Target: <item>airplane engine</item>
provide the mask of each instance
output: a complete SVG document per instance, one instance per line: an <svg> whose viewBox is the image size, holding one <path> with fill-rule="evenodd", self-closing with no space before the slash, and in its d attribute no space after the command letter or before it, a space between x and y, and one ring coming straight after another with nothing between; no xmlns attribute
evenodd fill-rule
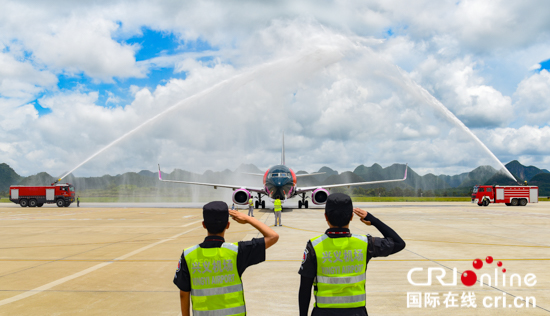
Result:
<svg viewBox="0 0 550 316"><path fill-rule="evenodd" d="M247 190L243 188L236 190L233 193L232 199L234 203L241 205L247 205L249 200L251 197L251 193Z"/></svg>
<svg viewBox="0 0 550 316"><path fill-rule="evenodd" d="M323 188L318 188L312 192L312 202L317 205L325 204L330 193L329 192L329 191Z"/></svg>

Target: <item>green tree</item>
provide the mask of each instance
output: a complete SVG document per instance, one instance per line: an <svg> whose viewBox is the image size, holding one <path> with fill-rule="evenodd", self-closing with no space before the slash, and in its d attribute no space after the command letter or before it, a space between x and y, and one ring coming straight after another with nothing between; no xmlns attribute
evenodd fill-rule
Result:
<svg viewBox="0 0 550 316"><path fill-rule="evenodd" d="M399 197L403 196L403 190L399 187L395 187L391 189L389 195L395 197Z"/></svg>

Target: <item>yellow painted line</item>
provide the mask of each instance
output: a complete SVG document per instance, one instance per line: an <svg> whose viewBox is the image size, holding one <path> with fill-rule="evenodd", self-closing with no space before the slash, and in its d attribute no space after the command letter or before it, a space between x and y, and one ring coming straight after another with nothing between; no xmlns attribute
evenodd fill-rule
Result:
<svg viewBox="0 0 550 316"><path fill-rule="evenodd" d="M119 261L127 259L127 258L156 246L165 242L173 240L198 228L199 226L186 231L175 235L169 238L159 241L138 249L114 259L113 261L103 262L89 268L41 286L36 288L14 296L0 301L0 306L24 299L39 293L50 289L56 286L90 273L111 264L115 261Z"/></svg>

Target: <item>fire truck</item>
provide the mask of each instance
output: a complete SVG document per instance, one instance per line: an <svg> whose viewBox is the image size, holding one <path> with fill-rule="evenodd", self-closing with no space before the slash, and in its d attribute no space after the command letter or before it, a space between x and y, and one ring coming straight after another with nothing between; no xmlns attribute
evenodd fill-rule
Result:
<svg viewBox="0 0 550 316"><path fill-rule="evenodd" d="M22 207L41 207L46 203L51 204L55 203L59 207L68 207L71 203L75 201L75 189L73 185L68 183L55 183L50 186L30 186L14 185L10 186L10 194L9 198L13 203L18 204Z"/></svg>
<svg viewBox="0 0 550 316"><path fill-rule="evenodd" d="M471 199L472 203L476 203L480 206L487 206L491 203L504 203L508 206L524 206L528 203L538 203L538 186L501 186L497 185L493 186L489 185L477 185L479 186L474 186Z"/></svg>

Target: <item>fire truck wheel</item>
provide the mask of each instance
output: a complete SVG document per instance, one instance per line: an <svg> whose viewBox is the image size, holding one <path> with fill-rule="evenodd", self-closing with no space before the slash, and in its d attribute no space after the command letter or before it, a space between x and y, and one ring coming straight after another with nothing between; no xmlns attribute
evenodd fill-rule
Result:
<svg viewBox="0 0 550 316"><path fill-rule="evenodd" d="M527 204L527 200L525 199L521 199L519 203L520 203L521 206L526 206Z"/></svg>
<svg viewBox="0 0 550 316"><path fill-rule="evenodd" d="M64 200L63 199L59 199L56 201L56 205L59 207L63 207L65 204Z"/></svg>
<svg viewBox="0 0 550 316"><path fill-rule="evenodd" d="M31 199L30 201L29 199L29 207L36 207L37 205L37 201L35 199Z"/></svg>
<svg viewBox="0 0 550 316"><path fill-rule="evenodd" d="M27 207L28 205L28 200L26 199L21 199L19 202L20 206L23 207Z"/></svg>
<svg viewBox="0 0 550 316"><path fill-rule="evenodd" d="M37 207L42 207L43 205L43 203L39 203L38 202Z"/></svg>
<svg viewBox="0 0 550 316"><path fill-rule="evenodd" d="M518 206L518 200L514 198L513 200L512 198L511 205L514 206Z"/></svg>
<svg viewBox="0 0 550 316"><path fill-rule="evenodd" d="M505 203L506 206L511 206L511 203Z"/></svg>
<svg viewBox="0 0 550 316"><path fill-rule="evenodd" d="M64 206L67 207L69 207L71 203L72 202L65 202Z"/></svg>
<svg viewBox="0 0 550 316"><path fill-rule="evenodd" d="M478 206L483 206L483 203L478 203Z"/></svg>

